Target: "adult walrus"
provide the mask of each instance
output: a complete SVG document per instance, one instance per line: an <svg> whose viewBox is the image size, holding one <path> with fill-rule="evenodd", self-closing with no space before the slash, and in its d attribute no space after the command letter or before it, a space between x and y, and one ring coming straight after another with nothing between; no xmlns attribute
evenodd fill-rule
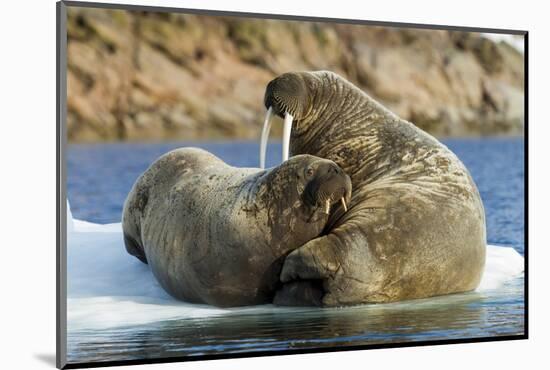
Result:
<svg viewBox="0 0 550 370"><path fill-rule="evenodd" d="M351 194L351 180L334 162L309 155L298 156L270 170L231 167L212 154L198 148L181 148L163 155L138 178L125 201L122 221L125 245L128 252L151 266L154 275L165 290L176 298L190 302L203 303L219 306L238 306L271 302L277 284L284 256L320 234L327 221L331 205L350 200Z"/></svg>
<svg viewBox="0 0 550 370"><path fill-rule="evenodd" d="M281 281L287 283L274 299L276 304L304 304L304 298L299 295L316 287L321 289L322 305L333 306L372 302L386 302L425 297L473 290L479 285L485 262L486 235L484 209L477 188L466 168L452 152L434 138L412 124L398 117L348 81L331 72L284 73L267 84L264 101L269 115L273 112L291 123L290 149L292 154L310 154L335 161L351 178L354 190L348 213L334 208L324 236L314 239L293 252L286 258L281 275ZM318 282L308 287L307 281Z"/></svg>

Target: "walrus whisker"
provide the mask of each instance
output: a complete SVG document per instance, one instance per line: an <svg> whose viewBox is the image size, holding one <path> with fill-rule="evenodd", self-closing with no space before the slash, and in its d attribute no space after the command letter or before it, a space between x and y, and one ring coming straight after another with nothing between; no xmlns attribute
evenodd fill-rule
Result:
<svg viewBox="0 0 550 370"><path fill-rule="evenodd" d="M263 126L261 135L260 148L260 168L263 169L265 168L266 153L267 149L267 144L269 136L273 114L273 108L270 106L267 111Z"/></svg>
<svg viewBox="0 0 550 370"><path fill-rule="evenodd" d="M281 111L288 112L292 112L292 111L289 107L285 101L284 102L280 96L274 96L274 99L278 106L280 112Z"/></svg>
<svg viewBox="0 0 550 370"><path fill-rule="evenodd" d="M293 117L290 113L286 112L285 113L283 131L283 149L282 158L283 162L289 159L289 148L290 138L292 126Z"/></svg>
<svg viewBox="0 0 550 370"><path fill-rule="evenodd" d="M348 209L344 198L343 196L341 199L341 202L343 206L345 212L347 212Z"/></svg>

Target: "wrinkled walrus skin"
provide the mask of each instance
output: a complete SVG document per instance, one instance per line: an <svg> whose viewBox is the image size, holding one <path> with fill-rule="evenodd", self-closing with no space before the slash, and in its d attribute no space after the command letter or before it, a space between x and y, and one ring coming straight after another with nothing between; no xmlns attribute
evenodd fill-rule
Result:
<svg viewBox="0 0 550 370"><path fill-rule="evenodd" d="M271 81L266 88L265 105L282 118L286 111L294 117L290 142L291 155L309 154L335 161L351 178L354 189L349 211L344 214L335 209L324 235L311 241L291 253L284 262L280 280L286 284L274 299L277 304L303 304L302 294L304 282L309 280L321 287L322 305L334 306L405 300L474 290L480 282L485 262L486 234L484 209L477 189L467 169L450 150L434 138L411 123L401 119L346 80L331 72L311 72L286 73Z"/></svg>
<svg viewBox="0 0 550 370"><path fill-rule="evenodd" d="M344 199L349 201L351 194L351 180L334 162L307 155L297 156L277 167L267 170L231 167L215 156L203 150L194 148L182 148L167 153L154 162L136 181L125 202L122 222L127 252L150 265L154 275L165 290L175 298L196 303L205 303L218 306L239 306L271 302L277 284L284 256L320 234L328 219L326 207Z"/></svg>

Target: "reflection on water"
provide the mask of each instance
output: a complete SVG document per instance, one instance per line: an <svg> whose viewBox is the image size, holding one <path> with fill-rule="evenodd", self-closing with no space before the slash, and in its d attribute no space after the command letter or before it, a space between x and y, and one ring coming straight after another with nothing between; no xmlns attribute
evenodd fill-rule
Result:
<svg viewBox="0 0 550 370"><path fill-rule="evenodd" d="M390 304L321 309L317 308L274 308L251 314L234 314L225 316L165 321L157 324L93 331L69 332L69 361L87 362L203 355L208 354L251 352L255 351L322 348L357 345L465 338L474 338L524 334L523 278L518 278L501 289L480 293L470 293Z"/></svg>
<svg viewBox="0 0 550 370"><path fill-rule="evenodd" d="M75 362L108 361L248 352L330 347L433 340L519 335L524 334L524 278L518 278L498 290L456 295L384 305L368 305L335 309L302 308L298 309L267 307L255 313L235 313L223 316L165 321L160 323L104 330L68 331L68 361ZM68 160L68 192L75 217L96 222L119 222L122 203L135 178L159 155L183 144L110 144L70 146ZM524 227L524 190L523 139L478 139L473 140L452 140L445 142L463 161L470 170L479 188L485 206L489 244L512 246L523 255ZM214 153L233 165L256 166L258 145L254 143L204 143L200 146ZM268 154L272 165L276 164L280 151L278 145L271 145Z"/></svg>

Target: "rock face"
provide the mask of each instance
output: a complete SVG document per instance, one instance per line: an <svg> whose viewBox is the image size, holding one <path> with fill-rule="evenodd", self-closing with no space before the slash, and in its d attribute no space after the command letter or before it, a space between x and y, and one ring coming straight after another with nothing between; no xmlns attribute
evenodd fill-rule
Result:
<svg viewBox="0 0 550 370"><path fill-rule="evenodd" d="M437 136L455 136L501 134L522 134L524 122L524 56L506 43L495 43L475 33L387 28L382 27L176 14L136 12L68 7L68 133L70 142L89 142L111 140L155 140L235 138L252 139L258 138L264 114L263 95L266 84L277 75L289 71L326 69L341 74L402 117ZM279 134L282 125L273 124L274 134Z"/></svg>

